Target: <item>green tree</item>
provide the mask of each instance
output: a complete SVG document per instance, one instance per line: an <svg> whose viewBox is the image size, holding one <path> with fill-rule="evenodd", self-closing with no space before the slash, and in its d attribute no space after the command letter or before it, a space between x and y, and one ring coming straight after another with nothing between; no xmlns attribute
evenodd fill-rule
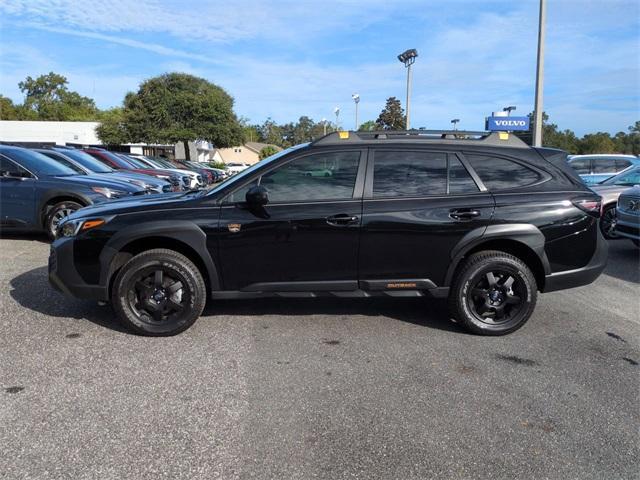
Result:
<svg viewBox="0 0 640 480"><path fill-rule="evenodd" d="M124 103L124 127L132 141L150 143L184 143L187 159L189 159L188 142L200 139L209 141L219 148L226 148L243 143L243 130L233 110L233 98L220 87L201 78L182 73L167 73L143 82L136 93L127 93Z"/></svg>
<svg viewBox="0 0 640 480"><path fill-rule="evenodd" d="M0 95L0 120L19 120L19 108L15 106L12 100L7 97Z"/></svg>
<svg viewBox="0 0 640 480"><path fill-rule="evenodd" d="M259 155L259 159L262 160L272 155L273 155L279 151L275 146L271 145L267 145L260 150Z"/></svg>
<svg viewBox="0 0 640 480"><path fill-rule="evenodd" d="M372 120L368 120L359 126L358 131L372 131L376 130L376 122Z"/></svg>
<svg viewBox="0 0 640 480"><path fill-rule="evenodd" d="M384 130L401 130L405 128L405 118L404 111L401 106L400 100L395 97L391 97L387 99L385 107L381 112L376 122L376 128Z"/></svg>
<svg viewBox="0 0 640 480"><path fill-rule="evenodd" d="M616 147L610 135L605 132L597 132L599 133L585 135L580 141L579 148L579 153L583 154L600 153L613 153L616 151Z"/></svg>
<svg viewBox="0 0 640 480"><path fill-rule="evenodd" d="M64 76L51 72L47 75L42 75L34 79L30 76L18 84L19 88L25 95L25 100L22 106L23 112L21 116L27 119L62 121L86 121L95 120L98 116L98 110L93 100L76 92L67 89L68 80Z"/></svg>
<svg viewBox="0 0 640 480"><path fill-rule="evenodd" d="M118 145L129 142L129 137L124 120L124 113L122 108L118 107L107 110L100 113L100 123L96 129L96 134L101 141L107 145Z"/></svg>

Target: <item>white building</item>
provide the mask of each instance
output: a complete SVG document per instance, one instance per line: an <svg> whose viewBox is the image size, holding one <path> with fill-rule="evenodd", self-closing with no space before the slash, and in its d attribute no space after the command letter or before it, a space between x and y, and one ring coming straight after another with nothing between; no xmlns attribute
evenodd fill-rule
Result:
<svg viewBox="0 0 640 480"><path fill-rule="evenodd" d="M26 146L47 145L63 145L81 147L91 146L97 147L104 146L94 131L100 122L73 122L51 121L14 121L0 120L0 142L13 143ZM151 145L140 143L122 145L120 150L125 152L157 156L163 155L169 157L184 158L184 148L182 144L174 145ZM216 156L216 149L208 142L190 142L191 159L204 162L213 161Z"/></svg>

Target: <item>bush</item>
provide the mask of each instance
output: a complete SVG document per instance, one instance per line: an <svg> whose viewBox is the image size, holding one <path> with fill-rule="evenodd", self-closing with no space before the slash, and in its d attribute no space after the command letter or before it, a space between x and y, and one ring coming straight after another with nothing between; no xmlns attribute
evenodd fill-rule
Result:
<svg viewBox="0 0 640 480"><path fill-rule="evenodd" d="M209 162L209 165L210 167L224 170L226 169L226 164L223 162Z"/></svg>

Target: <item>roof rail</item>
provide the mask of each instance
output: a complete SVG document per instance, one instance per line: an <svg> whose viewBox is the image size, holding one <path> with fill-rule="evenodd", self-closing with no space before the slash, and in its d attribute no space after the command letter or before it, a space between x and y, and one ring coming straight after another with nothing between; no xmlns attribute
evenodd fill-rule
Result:
<svg viewBox="0 0 640 480"><path fill-rule="evenodd" d="M472 144L492 146L504 146L528 148L527 144L512 133L502 132L450 130L383 130L381 131L340 131L332 132L312 142L313 145L323 145L370 142L406 142L417 141L459 144L461 142Z"/></svg>

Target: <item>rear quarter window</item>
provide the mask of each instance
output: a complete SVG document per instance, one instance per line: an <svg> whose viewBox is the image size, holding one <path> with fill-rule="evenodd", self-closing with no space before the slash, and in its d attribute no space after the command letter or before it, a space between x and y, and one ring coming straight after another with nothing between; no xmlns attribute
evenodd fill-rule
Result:
<svg viewBox="0 0 640 480"><path fill-rule="evenodd" d="M504 190L524 187L539 183L545 180L545 176L541 173L533 169L514 161L499 157L494 157L489 155L469 154L464 155L489 191Z"/></svg>

